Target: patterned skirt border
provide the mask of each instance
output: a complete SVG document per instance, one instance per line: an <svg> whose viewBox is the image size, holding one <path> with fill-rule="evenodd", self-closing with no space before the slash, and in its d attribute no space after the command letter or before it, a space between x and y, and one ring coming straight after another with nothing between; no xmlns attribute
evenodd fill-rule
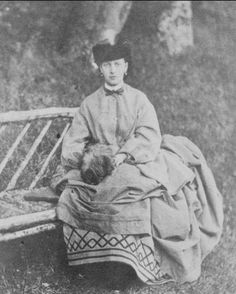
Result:
<svg viewBox="0 0 236 294"><path fill-rule="evenodd" d="M170 277L161 271L158 261L156 260L152 249L143 242L141 237L132 235L113 235L93 232L74 228L64 223L63 229L64 233L64 238L67 250L68 265L72 266L76 266L84 264L88 264L102 262L119 262L127 264L133 268L141 281L149 285L154 285L162 284L173 281Z"/></svg>

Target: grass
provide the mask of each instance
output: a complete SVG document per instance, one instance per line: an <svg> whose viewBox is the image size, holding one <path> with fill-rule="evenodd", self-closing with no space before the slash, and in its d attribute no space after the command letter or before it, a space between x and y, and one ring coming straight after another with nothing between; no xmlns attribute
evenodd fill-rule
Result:
<svg viewBox="0 0 236 294"><path fill-rule="evenodd" d="M236 59L235 55L236 37L234 32L236 23L235 17L236 3L227 1L199 1L193 4L194 47L181 56L173 57L168 56L165 47L157 41L155 22L145 21L149 11L154 9L154 3L147 1L134 4L133 10L122 34L133 42L133 73L127 82L144 91L155 106L163 135L167 133L187 136L200 147L214 173L219 188L224 198L224 207L225 217L223 234L220 244L205 260L202 265L202 274L197 283L181 285L171 283L163 286L149 287L136 280L130 282L126 289L119 291L125 294L149 294L153 293L168 294L182 294L187 293L200 294L217 293L234 294L236 290L235 272L236 268L236 235L235 231L236 219L236 200L234 196L236 189L236 129L236 102L235 98L236 88ZM69 55L60 55L55 52L53 56L40 55L37 43L26 44L22 59L17 58L16 54L9 60L10 51L6 49L5 64L10 61L9 84L6 79L1 79L0 92L12 94L11 100L4 98L2 110L11 109L15 106L20 109L34 108L48 106L78 106L81 99L94 90L99 83L99 77L88 69L88 64L80 59L67 58ZM0 293L30 293L51 294L114 293L93 277L92 272L84 276L66 266L65 252L61 230L1 245ZM137 15L142 18L141 25L137 22ZM45 148L41 148L40 155Z"/></svg>

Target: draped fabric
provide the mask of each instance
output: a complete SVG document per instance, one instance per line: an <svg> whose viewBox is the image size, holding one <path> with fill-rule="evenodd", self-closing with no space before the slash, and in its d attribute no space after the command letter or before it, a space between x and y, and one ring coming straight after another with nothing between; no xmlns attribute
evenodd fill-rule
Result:
<svg viewBox="0 0 236 294"><path fill-rule="evenodd" d="M178 282L195 281L201 273L201 263L203 259L217 244L221 235L223 219L222 197L218 190L212 173L208 166L204 157L198 147L186 138L168 135L161 137L158 122L154 108L143 93L125 84L124 92L118 95L106 96L102 87L93 94L85 99L75 117L71 127L64 140L62 150L62 162L66 168L79 168L85 144L92 140L100 143L112 145L115 153L129 153L134 159L134 164L122 164L117 168L98 185L89 185L82 182L80 178L69 179L67 187L61 195L57 208L57 217L74 230L82 230L99 234L105 234L109 240L109 235L130 235L140 239L144 237L151 238L153 243L149 247L154 256L160 256L159 262L161 271L165 273Z"/></svg>

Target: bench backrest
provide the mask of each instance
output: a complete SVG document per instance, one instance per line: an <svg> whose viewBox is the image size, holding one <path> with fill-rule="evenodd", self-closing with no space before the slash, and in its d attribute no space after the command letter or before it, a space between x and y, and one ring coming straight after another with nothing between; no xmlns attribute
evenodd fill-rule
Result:
<svg viewBox="0 0 236 294"><path fill-rule="evenodd" d="M30 184L28 180L26 188L33 189L44 175L52 159L61 145L63 139L70 125L75 112L79 108L48 108L44 109L41 109L25 111L12 111L5 113L0 113L0 138L1 142L0 147L0 191L6 191L16 189L20 178L25 177L30 178ZM30 166L27 176L23 176L23 172ZM36 155L37 160L34 160L34 166L30 163ZM54 128L58 128L56 132L52 133ZM49 146L45 147L47 142ZM16 155L20 153L20 157Z"/></svg>

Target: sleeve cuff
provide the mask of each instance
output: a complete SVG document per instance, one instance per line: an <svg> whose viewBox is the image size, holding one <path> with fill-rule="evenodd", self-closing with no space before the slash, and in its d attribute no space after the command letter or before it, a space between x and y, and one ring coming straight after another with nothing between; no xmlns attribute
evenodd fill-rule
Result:
<svg viewBox="0 0 236 294"><path fill-rule="evenodd" d="M124 159L124 163L133 164L135 163L135 160L133 156L129 153L123 152L118 153L121 154L125 154L126 156L125 161Z"/></svg>

